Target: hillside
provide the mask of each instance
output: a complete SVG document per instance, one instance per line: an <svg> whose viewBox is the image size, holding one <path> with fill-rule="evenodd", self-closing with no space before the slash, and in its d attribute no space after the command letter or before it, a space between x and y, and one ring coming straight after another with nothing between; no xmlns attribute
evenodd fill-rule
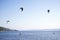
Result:
<svg viewBox="0 0 60 40"><path fill-rule="evenodd" d="M18 31L16 30L12 30L8 28L2 27L0 27L0 31Z"/></svg>

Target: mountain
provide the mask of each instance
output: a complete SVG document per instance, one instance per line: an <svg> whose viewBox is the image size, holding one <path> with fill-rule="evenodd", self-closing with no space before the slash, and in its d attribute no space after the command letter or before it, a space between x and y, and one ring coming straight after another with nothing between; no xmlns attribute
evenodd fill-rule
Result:
<svg viewBox="0 0 60 40"><path fill-rule="evenodd" d="M0 27L0 31L16 31L18 30L13 30L8 28L2 27Z"/></svg>

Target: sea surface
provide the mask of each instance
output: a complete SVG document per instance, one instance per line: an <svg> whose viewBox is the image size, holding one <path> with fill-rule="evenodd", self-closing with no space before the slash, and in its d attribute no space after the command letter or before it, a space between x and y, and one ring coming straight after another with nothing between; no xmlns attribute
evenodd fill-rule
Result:
<svg viewBox="0 0 60 40"><path fill-rule="evenodd" d="M60 40L60 31L7 31L5 32L0 32L0 40Z"/></svg>

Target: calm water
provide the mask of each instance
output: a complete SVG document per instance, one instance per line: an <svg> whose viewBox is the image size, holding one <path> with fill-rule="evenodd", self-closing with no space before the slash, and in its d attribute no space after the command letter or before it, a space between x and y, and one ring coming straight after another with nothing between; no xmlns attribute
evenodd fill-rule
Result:
<svg viewBox="0 0 60 40"><path fill-rule="evenodd" d="M9 31L7 32L0 32L0 40L60 40L60 31Z"/></svg>

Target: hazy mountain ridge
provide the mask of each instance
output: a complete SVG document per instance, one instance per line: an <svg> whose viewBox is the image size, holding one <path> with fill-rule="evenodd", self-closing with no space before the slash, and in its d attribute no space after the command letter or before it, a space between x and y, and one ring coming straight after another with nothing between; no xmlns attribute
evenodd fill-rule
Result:
<svg viewBox="0 0 60 40"><path fill-rule="evenodd" d="M60 29L43 29L41 30L23 30L26 31L60 31ZM0 25L0 31L19 31L17 30L13 30L8 28L2 27ZM21 30L20 29L20 31L21 31Z"/></svg>
<svg viewBox="0 0 60 40"><path fill-rule="evenodd" d="M13 30L8 28L2 27L0 25L0 31L19 31L17 30Z"/></svg>

